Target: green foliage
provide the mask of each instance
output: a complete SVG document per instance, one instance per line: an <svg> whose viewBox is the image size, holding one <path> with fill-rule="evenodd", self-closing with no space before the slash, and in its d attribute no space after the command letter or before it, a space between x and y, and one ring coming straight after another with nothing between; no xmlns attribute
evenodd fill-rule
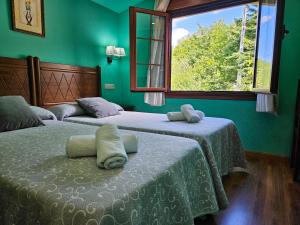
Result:
<svg viewBox="0 0 300 225"><path fill-rule="evenodd" d="M259 59L257 65L257 73L256 86L258 89L265 90L269 90L270 88L271 80L272 68L271 63L268 62L263 60Z"/></svg>
<svg viewBox="0 0 300 225"><path fill-rule="evenodd" d="M198 31L183 40L173 49L172 56L172 90L211 91L219 91L223 90L232 91L236 90L245 91L251 90L253 81L256 31L257 9L255 5L248 11L247 22L247 28L244 43L244 53L239 52L242 24L242 19L237 19L231 24L227 24L222 21L215 22L212 26L207 28L199 26ZM242 77L240 86L237 85L237 76L238 72L242 74Z"/></svg>

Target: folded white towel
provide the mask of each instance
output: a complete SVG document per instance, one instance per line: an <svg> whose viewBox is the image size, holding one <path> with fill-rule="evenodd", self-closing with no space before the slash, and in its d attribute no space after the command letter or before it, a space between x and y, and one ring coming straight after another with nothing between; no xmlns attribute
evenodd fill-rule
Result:
<svg viewBox="0 0 300 225"><path fill-rule="evenodd" d="M181 110L185 109L194 110L195 110L193 106L190 104L183 104L185 105L181 105Z"/></svg>
<svg viewBox="0 0 300 225"><path fill-rule="evenodd" d="M78 135L74 136L71 136L68 140L66 146L66 153L69 158L83 157L87 157L96 156L97 153L96 148L95 135Z"/></svg>
<svg viewBox="0 0 300 225"><path fill-rule="evenodd" d="M200 121L201 119L200 117L194 109L192 105L188 104L186 104L181 106L181 111L185 117L186 119L189 123L196 123Z"/></svg>
<svg viewBox="0 0 300 225"><path fill-rule="evenodd" d="M199 110L196 110L196 112L200 118L200 121L204 119L205 115L205 113Z"/></svg>
<svg viewBox="0 0 300 225"><path fill-rule="evenodd" d="M110 169L122 167L127 162L128 158L118 129L116 125L108 124L100 127L96 132L96 138L97 160L97 166L101 168Z"/></svg>
<svg viewBox="0 0 300 225"><path fill-rule="evenodd" d="M71 136L68 140L66 146L66 153L69 158L88 157L92 157L97 155L96 144L95 139L96 139L95 135L77 135L75 136ZM127 154L133 153L137 153L138 149L138 138L134 135L128 134L126 135L121 135L122 140Z"/></svg>
<svg viewBox="0 0 300 225"><path fill-rule="evenodd" d="M121 138L125 148L125 150L127 154L136 153L138 152L138 138L134 135L129 134L127 135L122 135Z"/></svg>
<svg viewBox="0 0 300 225"><path fill-rule="evenodd" d="M167 116L170 122L171 121L182 121L186 120L185 117L182 112L169 112L168 111Z"/></svg>
<svg viewBox="0 0 300 225"><path fill-rule="evenodd" d="M183 113L181 112L169 112L168 111L167 116L170 122L171 121L185 121L186 119ZM205 115L202 111L196 110L196 112L199 116L201 121L205 116Z"/></svg>

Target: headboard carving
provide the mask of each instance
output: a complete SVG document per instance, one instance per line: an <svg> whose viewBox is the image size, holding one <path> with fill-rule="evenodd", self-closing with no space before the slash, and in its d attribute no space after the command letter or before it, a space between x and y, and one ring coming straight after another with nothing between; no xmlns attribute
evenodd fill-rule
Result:
<svg viewBox="0 0 300 225"><path fill-rule="evenodd" d="M33 59L30 55L27 59L20 59L8 58L0 57L0 96L17 95L23 96L27 102L35 106L37 103L35 92L36 92L36 88L34 80L33 67Z"/></svg>
<svg viewBox="0 0 300 225"><path fill-rule="evenodd" d="M36 87L37 91L37 97L38 105L46 108L58 104L74 102L76 99L86 97L93 97L100 96L100 67L98 66L94 68L74 66L42 62L37 58L34 58Z"/></svg>

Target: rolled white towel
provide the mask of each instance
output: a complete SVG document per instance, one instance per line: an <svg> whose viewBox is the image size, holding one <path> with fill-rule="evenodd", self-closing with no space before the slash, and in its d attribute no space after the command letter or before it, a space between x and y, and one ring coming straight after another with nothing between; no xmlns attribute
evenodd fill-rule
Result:
<svg viewBox="0 0 300 225"><path fill-rule="evenodd" d="M68 140L66 146L66 153L69 158L86 157L96 156L97 153L96 148L95 135L77 135L75 136L71 136Z"/></svg>
<svg viewBox="0 0 300 225"><path fill-rule="evenodd" d="M129 134L127 135L122 135L121 138L125 148L125 150L127 154L136 153L138 152L138 138L134 135Z"/></svg>
<svg viewBox="0 0 300 225"><path fill-rule="evenodd" d="M181 105L181 110L185 109L194 110L195 110L193 106L190 104L183 104L185 105Z"/></svg>
<svg viewBox="0 0 300 225"><path fill-rule="evenodd" d="M167 116L170 122L171 121L185 121L186 119L183 113L181 112L169 112L168 111ZM201 121L205 116L205 115L202 111L196 110L196 112L199 116Z"/></svg>
<svg viewBox="0 0 300 225"><path fill-rule="evenodd" d="M181 106L181 111L185 117L187 121L187 122L192 123L197 123L199 122L201 118L200 117L194 109L192 105L188 104L186 104Z"/></svg>
<svg viewBox="0 0 300 225"><path fill-rule="evenodd" d="M200 121L204 119L205 115L205 113L199 110L196 110L196 112L200 118Z"/></svg>
<svg viewBox="0 0 300 225"><path fill-rule="evenodd" d="M86 157L92 157L97 155L96 144L95 139L96 139L95 135L77 135L75 136L71 136L68 140L66 146L66 153L69 158ZM121 135L122 140L127 154L133 153L137 153L138 149L138 138L134 135L128 134L126 135Z"/></svg>
<svg viewBox="0 0 300 225"><path fill-rule="evenodd" d="M169 112L168 111L167 116L170 122L171 121L182 121L186 120L182 112Z"/></svg>
<svg viewBox="0 0 300 225"><path fill-rule="evenodd" d="M100 127L96 132L96 138L97 160L97 166L101 168L110 169L118 168L124 166L128 159L119 131L116 125L108 124Z"/></svg>

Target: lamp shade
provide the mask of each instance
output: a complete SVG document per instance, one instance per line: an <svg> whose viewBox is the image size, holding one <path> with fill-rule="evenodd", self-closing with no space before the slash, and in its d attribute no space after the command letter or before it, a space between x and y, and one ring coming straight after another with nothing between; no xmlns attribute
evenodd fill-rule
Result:
<svg viewBox="0 0 300 225"><path fill-rule="evenodd" d="M115 48L114 51L114 56L121 57L122 57L126 56L125 49L123 48Z"/></svg>
<svg viewBox="0 0 300 225"><path fill-rule="evenodd" d="M106 55L110 56L114 55L115 50L115 46L107 46L106 49Z"/></svg>

